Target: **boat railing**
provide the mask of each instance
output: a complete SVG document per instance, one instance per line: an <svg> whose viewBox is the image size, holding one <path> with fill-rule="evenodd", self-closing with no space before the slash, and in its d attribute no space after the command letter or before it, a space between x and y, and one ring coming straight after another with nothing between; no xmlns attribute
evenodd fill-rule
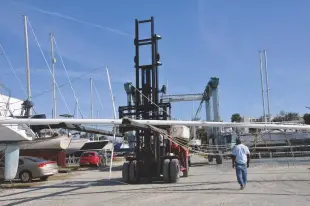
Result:
<svg viewBox="0 0 310 206"><path fill-rule="evenodd" d="M73 155L69 155L66 159L66 165L69 166L78 166L79 165L80 157L76 157Z"/></svg>

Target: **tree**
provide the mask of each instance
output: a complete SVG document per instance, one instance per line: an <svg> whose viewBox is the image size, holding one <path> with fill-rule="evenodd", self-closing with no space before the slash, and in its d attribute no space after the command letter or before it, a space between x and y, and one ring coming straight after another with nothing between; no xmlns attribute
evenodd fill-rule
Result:
<svg viewBox="0 0 310 206"><path fill-rule="evenodd" d="M307 114L304 114L303 118L306 125L307 123L309 126L310 122L310 114L309 113L305 113Z"/></svg>
<svg viewBox="0 0 310 206"><path fill-rule="evenodd" d="M239 113L236 113L232 115L231 118L231 122L241 122L242 118Z"/></svg>
<svg viewBox="0 0 310 206"><path fill-rule="evenodd" d="M300 118L299 114L295 112L286 112L282 111L275 117L274 117L272 121L274 122L278 122L289 121L299 120Z"/></svg>
<svg viewBox="0 0 310 206"><path fill-rule="evenodd" d="M279 116L274 117L272 120L272 122L280 122L284 121L284 117L277 115Z"/></svg>
<svg viewBox="0 0 310 206"><path fill-rule="evenodd" d="M279 114L279 116L284 117L286 114L287 113L283 110L281 110Z"/></svg>
<svg viewBox="0 0 310 206"><path fill-rule="evenodd" d="M298 113L294 112L288 112L285 116L286 121L300 120L299 119L300 117Z"/></svg>

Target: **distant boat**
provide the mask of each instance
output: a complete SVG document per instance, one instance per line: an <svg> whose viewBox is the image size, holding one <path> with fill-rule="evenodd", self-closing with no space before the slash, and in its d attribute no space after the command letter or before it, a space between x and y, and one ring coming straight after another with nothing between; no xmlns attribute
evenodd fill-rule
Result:
<svg viewBox="0 0 310 206"><path fill-rule="evenodd" d="M272 145L282 143L286 143L288 139L289 140L295 142L310 141L310 134L306 132L300 131L289 131L283 132L285 131L274 130L276 131L268 131L264 132L258 136L253 135L249 134L245 135L240 135L240 137L243 141L243 142L249 146L251 146L255 144L253 143L259 144Z"/></svg>
<svg viewBox="0 0 310 206"><path fill-rule="evenodd" d="M129 148L129 144L125 143L118 143L114 145L114 150L121 149L128 149Z"/></svg>

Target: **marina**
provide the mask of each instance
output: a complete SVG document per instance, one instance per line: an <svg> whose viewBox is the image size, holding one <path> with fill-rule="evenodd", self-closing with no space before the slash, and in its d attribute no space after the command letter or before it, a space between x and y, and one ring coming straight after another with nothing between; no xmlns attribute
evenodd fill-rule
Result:
<svg viewBox="0 0 310 206"><path fill-rule="evenodd" d="M203 140L206 145L202 145L197 153L210 156L207 159L212 162L213 157L217 159L217 163L221 165L221 158L229 156L231 149L234 145L236 138L242 138L246 145L250 147L253 158L260 158L268 156L276 157L275 153L287 156L299 155L301 149L301 154L307 156L310 152L308 144L310 136L307 132L297 131L306 127L303 125L289 125L265 124L270 121L270 107L268 99L268 117L263 124L256 123L221 123L219 109L219 95L218 90L219 82L219 78L215 77L211 77L203 93L199 94L189 94L167 95L165 84L159 92L163 94L161 97L152 97L157 101L156 106L160 105L164 107L164 112L160 114L160 118L164 118L167 121L163 122L155 120L148 120L145 122L155 125L170 125L171 114L167 112L173 102L200 101L200 104L196 112L191 121L178 121L173 120L173 125L186 125L189 130L184 135L188 138L184 141L179 139L173 140L178 144L185 145L189 143L192 148L191 152L197 152L193 147L201 146L202 139L197 139L197 134L198 125L203 125L199 117L203 104L205 104L206 111L206 122L205 126L211 126L211 128L205 128L206 140ZM45 114L36 114L31 118L33 107L33 103L29 100L31 95L30 78L29 74L28 31L28 24L39 46L38 41L28 18L24 15L24 25L26 52L27 80L28 100L25 101L1 94L2 102L1 109L1 116L6 119L2 121L9 123L10 125L10 121L25 125L27 132L24 133L31 142L27 141L21 141L20 146L21 154L28 155L33 155L47 158L56 161L63 166L65 166L64 161L58 161L59 158L79 150L88 142L94 141L89 136L88 132L95 134L108 135L113 136L112 132L102 130L102 131L89 127L79 126L82 122L91 126L101 124L124 124L119 120L112 119L106 120L94 119L93 93L94 87L97 94L97 90L91 77L90 80L90 120L69 119L72 118L78 118L78 114L81 113L76 95L71 82L70 78L68 79L76 102L74 116L68 114L60 115L66 119L56 119L56 85L59 90L56 80L54 68L56 61L53 48L57 45L54 34L50 33L52 71L49 67L52 76L53 88L53 112L52 119L47 120ZM119 107L119 115L121 118L126 117L134 117L137 113L133 112L136 106L131 105L134 103L143 102L144 94L140 92L139 85L134 86L130 81L124 84L127 97L127 106ZM235 134L233 130L235 128L249 127L250 124L257 129L263 129L259 135L239 133ZM140 21L136 21L136 31L141 22L146 23L150 22L152 26L152 31L154 34L154 20L152 16L151 20ZM79 131L76 136L81 136L81 131L86 132L86 139L84 134L83 138L73 138L70 132ZM267 79L266 86L268 95L269 90L267 68L267 60L265 60L265 74ZM158 62L154 64L155 68L153 76L157 76L157 67L161 65L159 62L159 57L156 57ZM283 131L277 130L273 131L272 129L280 129L281 127L286 128L295 129L296 131ZM113 96L108 69L106 67L111 95ZM147 42L155 48L160 37L156 41ZM262 83L262 97L264 103L264 94L263 81ZM142 94L141 99L137 99L137 92ZM158 83L154 82L151 87L158 87ZM128 133L126 129L119 128L120 131ZM261 67L261 78L262 76L262 59L260 59ZM138 119L134 121L142 123L144 120ZM65 70L66 70L63 60L60 56L62 62ZM266 58L266 51L264 51L264 58ZM112 143L116 143L112 136ZM54 154L50 156L45 155L49 153ZM232 132L223 132L228 129ZM114 118L117 117L114 110ZM211 121L211 115L215 116ZM124 135L118 134L119 138ZM112 103L115 111L113 99ZM31 127L26 125L31 123ZM137 48L142 45L136 45ZM265 129L271 129L269 132ZM11 119L6 118L8 115Z"/></svg>
<svg viewBox="0 0 310 206"><path fill-rule="evenodd" d="M110 205L169 205L306 205L310 200L309 195L310 129L310 113L304 112L308 99L304 97L292 102L300 93L300 89L284 93L291 96L279 98L289 78L280 82L280 76L292 76L284 66L301 60L279 56L275 45L265 39L243 43L229 44L214 31L222 32L220 28L207 29L205 3L197 1L199 21L188 24L190 18L177 14L180 19L169 20L160 13L146 17L139 12L133 13L129 10L111 22L121 20L124 28L125 19L131 19L132 34L58 13L34 7L13 3L20 10L12 15L5 10L5 15L13 17L14 27L19 27L19 32L8 42L6 35L0 36L0 205L87 205L99 204ZM177 25L175 30L168 26L169 21L186 25L182 31ZM1 70L4 64L15 74L2 79L7 74ZM87 26L89 30L70 27L70 23ZM238 18L236 14L225 14L228 22L231 17ZM45 16L47 21L40 25L40 15ZM6 29L11 28L0 20L0 26ZM102 38L101 30L111 34ZM249 19L243 18L235 21L244 23ZM198 29L204 34L198 38L197 33ZM18 24L15 18L17 12L20 18ZM252 33L253 38L263 38L260 34L256 36ZM190 8L181 3L184 11ZM234 53L226 47L234 46ZM17 45L23 42L23 51ZM207 43L207 49L200 48ZM284 65L278 60L285 59ZM221 23L221 27L231 28ZM284 68L280 73L276 68ZM81 41L80 36L88 37ZM255 71L245 69L254 67ZM308 82L301 79L300 84ZM270 28L275 23L268 23ZM73 35L74 30L80 31ZM19 60L22 53L23 61Z"/></svg>

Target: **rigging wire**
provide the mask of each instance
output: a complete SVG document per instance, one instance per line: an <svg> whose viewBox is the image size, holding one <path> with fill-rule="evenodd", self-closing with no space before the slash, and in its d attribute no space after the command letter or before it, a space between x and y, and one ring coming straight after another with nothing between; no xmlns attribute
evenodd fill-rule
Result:
<svg viewBox="0 0 310 206"><path fill-rule="evenodd" d="M75 78L73 78L71 82L73 82L80 79L85 76L88 75L88 74L100 69L103 69L103 67L97 67L99 68L95 68L89 71L82 74ZM45 94L53 91L53 89L49 89L47 90L46 90L42 92L32 96L32 99L43 95ZM66 84L63 84L57 87L59 88L64 87L70 84L68 83L64 83ZM21 101L17 101L13 103L9 103L12 104L23 102L23 100L19 100Z"/></svg>
<svg viewBox="0 0 310 206"><path fill-rule="evenodd" d="M30 22L28 18L27 19L28 23L30 27L35 39L38 46L44 59L49 70L51 75L53 78L53 82L54 80L56 85L58 89L62 99L63 99L63 101L69 113L71 114L71 112L69 108L61 91L56 80L55 79L55 77L53 77L51 69L50 68L45 56L40 44L32 27Z"/></svg>
<svg viewBox="0 0 310 206"><path fill-rule="evenodd" d="M11 63L11 62L4 49L2 45L1 46L1 42L0 45L1 49L9 64L16 78L19 83L19 84L25 95L26 97L27 95L26 91L21 82L14 68ZM34 108L32 107L33 112L36 114L36 112ZM8 102L9 105L12 103Z"/></svg>
<svg viewBox="0 0 310 206"><path fill-rule="evenodd" d="M93 80L93 85L95 89L95 91L97 95L99 102L99 103L101 107L103 111L104 109L104 107L100 96L96 86L95 85L94 81Z"/></svg>
<svg viewBox="0 0 310 206"><path fill-rule="evenodd" d="M12 70L19 84L25 95L27 95L26 91L21 82L13 66L12 65L10 60L6 53L6 52L3 47L1 43L0 42L0 47L3 53L3 54L7 60L10 66L10 67Z"/></svg>
<svg viewBox="0 0 310 206"><path fill-rule="evenodd" d="M78 99L75 92L73 87L65 65L57 43L55 37L53 36L52 38L55 44L59 56L64 69L70 85L72 92L76 101L79 112L83 120L83 114L82 114Z"/></svg>

